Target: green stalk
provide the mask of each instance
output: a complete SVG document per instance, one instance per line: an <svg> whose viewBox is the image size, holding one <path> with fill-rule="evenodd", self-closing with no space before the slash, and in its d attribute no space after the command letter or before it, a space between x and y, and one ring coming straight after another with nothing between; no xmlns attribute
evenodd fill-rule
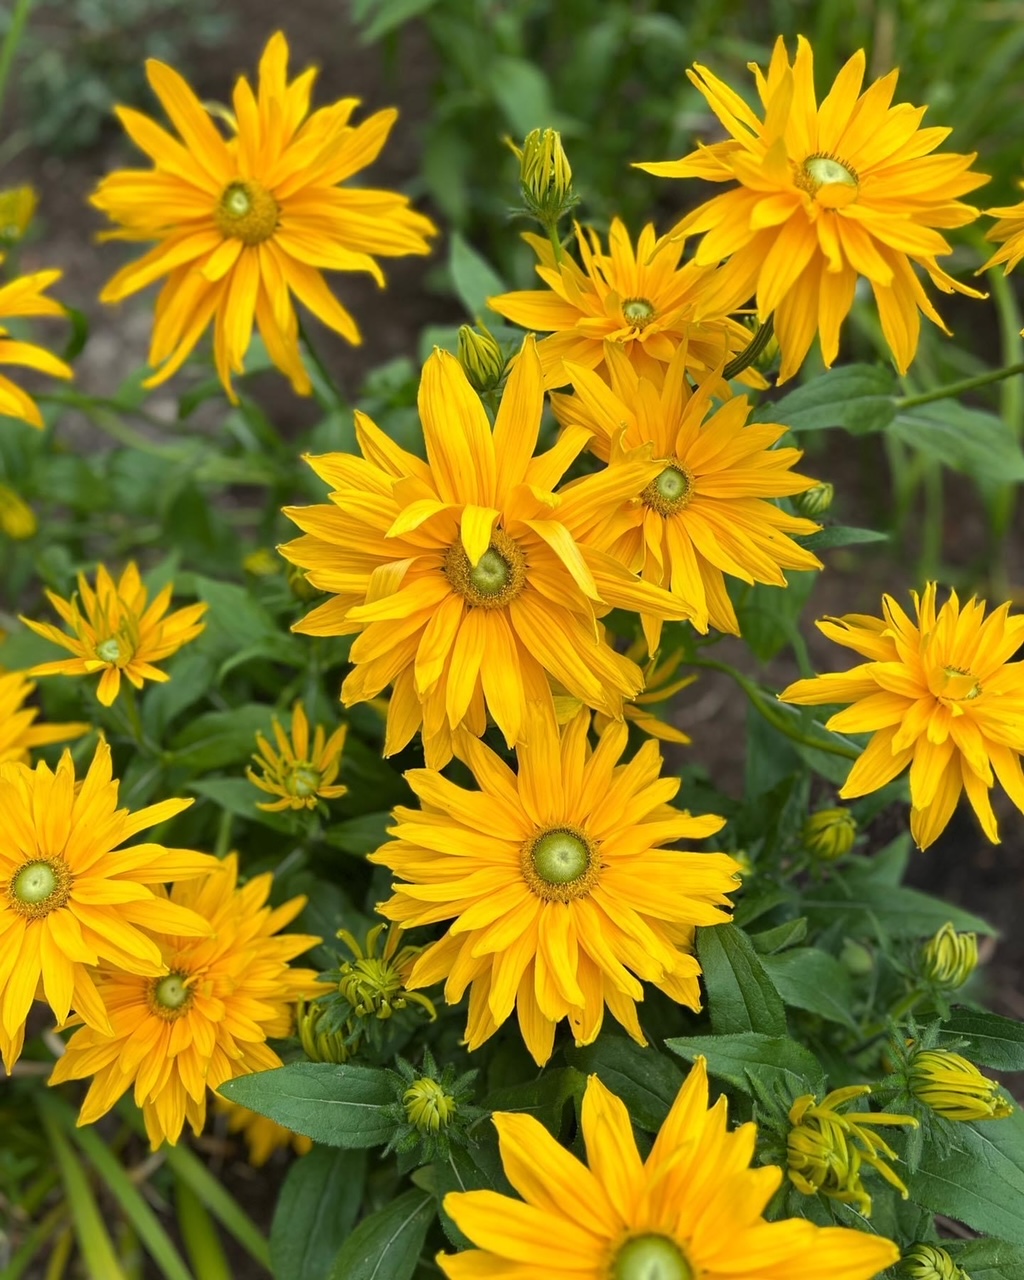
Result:
<svg viewBox="0 0 1024 1280"><path fill-rule="evenodd" d="M558 231L558 221L545 223L549 239L553 249L555 262L556 266L561 263L563 255L563 249Z"/></svg>
<svg viewBox="0 0 1024 1280"><path fill-rule="evenodd" d="M895 404L897 412L918 407L948 398L952 398L981 387L1024 373L1024 361L969 378L957 381L921 394L897 398Z"/></svg>
<svg viewBox="0 0 1024 1280"><path fill-rule="evenodd" d="M33 0L16 0L11 23L0 50L0 114L2 112L10 71L27 23Z"/></svg>
<svg viewBox="0 0 1024 1280"><path fill-rule="evenodd" d="M727 380L734 378L755 362L768 345L774 333L774 315L770 315L759 327L748 346L731 361L726 364L723 371L723 377Z"/></svg>

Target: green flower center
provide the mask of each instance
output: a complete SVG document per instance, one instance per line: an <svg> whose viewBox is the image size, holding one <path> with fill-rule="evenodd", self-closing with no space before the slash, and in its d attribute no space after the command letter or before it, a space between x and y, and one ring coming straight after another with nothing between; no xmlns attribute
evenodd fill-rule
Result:
<svg viewBox="0 0 1024 1280"><path fill-rule="evenodd" d="M315 795L321 783L321 773L308 763L304 763L295 767L291 775L289 788L296 797L304 799Z"/></svg>
<svg viewBox="0 0 1024 1280"><path fill-rule="evenodd" d="M650 508L667 517L675 514L687 506L693 495L693 478L689 471L676 461L670 461L659 474L642 492L641 501Z"/></svg>
<svg viewBox="0 0 1024 1280"><path fill-rule="evenodd" d="M495 596L502 592L508 584L511 572L509 565L494 548L490 547L482 556L475 567L471 568L468 576L470 582L477 591L486 596Z"/></svg>
<svg viewBox="0 0 1024 1280"><path fill-rule="evenodd" d="M533 846L533 863L538 875L550 885L565 885L579 879L586 871L589 865L589 852L583 840L568 831L556 830L544 834Z"/></svg>
<svg viewBox="0 0 1024 1280"><path fill-rule="evenodd" d="M33 906L43 903L57 890L58 878L53 868L48 862L41 861L29 864L22 869L15 878L13 884L13 891L20 901Z"/></svg>
<svg viewBox="0 0 1024 1280"><path fill-rule="evenodd" d="M632 1238L625 1243L615 1256L612 1267L611 1280L693 1280L693 1273L681 1249L671 1238L663 1235L651 1234Z"/></svg>
<svg viewBox="0 0 1024 1280"><path fill-rule="evenodd" d="M189 997L189 991L181 975L172 974L159 980L154 988L154 998L164 1007L172 1010L179 1009Z"/></svg>
<svg viewBox="0 0 1024 1280"><path fill-rule="evenodd" d="M656 309L650 300L642 297L627 298L622 305L622 314L627 323L639 329L646 327L656 316Z"/></svg>
<svg viewBox="0 0 1024 1280"><path fill-rule="evenodd" d="M859 182L854 172L835 158L828 156L811 156L804 163L804 170L811 182L818 186L839 184L856 187Z"/></svg>
<svg viewBox="0 0 1024 1280"><path fill-rule="evenodd" d="M100 643L96 648L96 654L103 661L108 663L115 664L122 658L121 646L116 638L110 638Z"/></svg>
<svg viewBox="0 0 1024 1280"><path fill-rule="evenodd" d="M215 212L215 222L218 229L226 237L240 239L246 246L255 246L269 239L277 229L281 209L271 193L259 183L249 180L232 182L223 192Z"/></svg>

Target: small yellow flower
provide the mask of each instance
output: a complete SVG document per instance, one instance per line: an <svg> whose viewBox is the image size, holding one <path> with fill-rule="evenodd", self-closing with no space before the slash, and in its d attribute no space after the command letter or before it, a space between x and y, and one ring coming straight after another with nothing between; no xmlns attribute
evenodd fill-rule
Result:
<svg viewBox="0 0 1024 1280"><path fill-rule="evenodd" d="M307 1136L297 1134L272 1120L215 1094L214 1099L215 1110L226 1117L228 1133L241 1135L247 1147L249 1163L255 1168L261 1168L276 1151L290 1145L298 1155L305 1155L312 1149L313 1143Z"/></svg>
<svg viewBox="0 0 1024 1280"><path fill-rule="evenodd" d="M921 969L923 976L935 985L946 991L954 991L965 985L977 967L979 960L977 936L974 932L958 933L951 922L947 922L921 949Z"/></svg>
<svg viewBox="0 0 1024 1280"><path fill-rule="evenodd" d="M83 736L91 727L85 722L69 722L58 724L37 724L38 708L24 705L37 686L22 672L0 673L0 765L7 762L30 763L31 748L66 741Z"/></svg>
<svg viewBox="0 0 1024 1280"><path fill-rule="evenodd" d="M867 1217L871 1212L871 1198L862 1182L863 1166L873 1168L906 1199L909 1191L887 1162L899 1157L873 1130L871 1126L918 1126L918 1121L910 1116L877 1112L843 1112L839 1109L847 1103L871 1093L871 1086L861 1085L831 1091L820 1104L813 1095L804 1095L795 1101L789 1113L791 1127L788 1139L788 1168L790 1180L805 1195L820 1193L844 1203L852 1203Z"/></svg>
<svg viewBox="0 0 1024 1280"><path fill-rule="evenodd" d="M408 1122L421 1132L435 1134L450 1123L457 1110L456 1100L447 1092L439 1082L428 1077L423 1077L416 1080L402 1095Z"/></svg>
<svg viewBox="0 0 1024 1280"><path fill-rule="evenodd" d="M911 1247L903 1256L899 1274L907 1280L970 1280L969 1276L957 1265L947 1251L935 1245L920 1243Z"/></svg>
<svg viewBox="0 0 1024 1280"><path fill-rule="evenodd" d="M437 1016L432 1000L418 992L410 991L407 985L415 962L425 948L403 944L403 930L399 927L381 924L371 928L362 945L349 930L340 930L337 935L351 951L353 958L341 964L338 991L351 1007L356 1018L390 1019L395 1011L403 1010L411 1001L423 1008L433 1021ZM378 955L378 943L385 931L384 946Z"/></svg>
<svg viewBox="0 0 1024 1280"><path fill-rule="evenodd" d="M259 775L249 766L247 776L253 784L264 792L281 797L276 801L257 804L258 809L269 811L314 809L320 800L331 800L346 794L348 787L333 783L340 770L342 752L348 728L343 724L328 739L323 726L317 724L311 746L309 736L309 725L302 702L297 700L293 708L290 739L275 716L273 728L278 750L274 750L263 734L256 734L258 753L252 756L260 770Z"/></svg>
<svg viewBox="0 0 1024 1280"><path fill-rule="evenodd" d="M31 507L10 487L0 484L0 531L13 540L27 540L35 536L38 529L38 523Z"/></svg>
<svg viewBox="0 0 1024 1280"><path fill-rule="evenodd" d="M891 596L883 596L883 619L859 614L821 620L817 626L827 637L869 659L849 670L797 681L778 696L796 705L853 704L828 719L827 727L842 733L869 733L873 736L838 794L851 799L880 789L909 767L912 835L922 850L932 844L946 827L964 789L987 837L995 844L1000 840L989 794L998 779L1016 807L1024 813L1024 776L1020 758L1024 750L1024 663L1010 661L1024 641L1024 616L1010 616L1008 603L985 618L985 602L973 598L961 608L956 592L937 610L937 586L930 582L921 597L913 593L917 620L911 620Z"/></svg>
<svg viewBox="0 0 1024 1280"><path fill-rule="evenodd" d="M0 366L14 364L37 370L54 377L70 379L74 374L67 364L39 346L10 338L2 322L9 318L43 316L60 317L66 314L64 307L53 299L45 296L45 292L63 273L54 270L41 272L18 278L0 288ZM39 429L43 429L44 421L37 405L31 397L4 375L0 374L0 414L22 420Z"/></svg>
<svg viewBox="0 0 1024 1280"><path fill-rule="evenodd" d="M986 1077L964 1057L952 1051L937 1049L924 1049L912 1055L909 1073L910 1089L914 1097L938 1115L948 1120L960 1122L1005 1118L1012 1114L1013 1106L1000 1094L998 1083Z"/></svg>
<svg viewBox="0 0 1024 1280"><path fill-rule="evenodd" d="M28 671L31 676L102 674L96 692L103 706L112 706L120 690L122 673L137 690L142 688L145 680L164 683L171 677L153 664L166 660L203 631L205 624L200 621L207 609L206 603L190 605L167 616L173 593L173 584L167 584L148 606L148 592L143 584L136 565L129 564L116 585L105 566L99 565L94 590L83 573L78 576L78 592L68 601L47 590L51 604L71 630L70 635L55 626L21 617L23 622L39 635L70 651L75 657L38 665Z"/></svg>
<svg viewBox="0 0 1024 1280"><path fill-rule="evenodd" d="M500 383L506 369L506 361L500 345L483 323L477 320L478 328L463 324L458 330L458 358L470 384L479 394L494 390Z"/></svg>
<svg viewBox="0 0 1024 1280"><path fill-rule="evenodd" d="M818 811L808 817L803 827L801 838L806 849L817 858L823 861L834 861L846 855L853 846L858 831L857 822L849 809L837 807Z"/></svg>
<svg viewBox="0 0 1024 1280"><path fill-rule="evenodd" d="M0 191L0 248L6 248L15 244L23 237L30 224L38 203L37 192L30 186L26 185L16 188Z"/></svg>

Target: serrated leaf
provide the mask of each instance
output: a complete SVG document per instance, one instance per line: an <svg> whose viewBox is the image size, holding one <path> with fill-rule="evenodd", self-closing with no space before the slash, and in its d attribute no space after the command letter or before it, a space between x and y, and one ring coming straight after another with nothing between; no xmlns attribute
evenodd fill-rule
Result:
<svg viewBox="0 0 1024 1280"><path fill-rule="evenodd" d="M959 930L995 934L994 928L982 919L960 908L911 888L890 885L848 875L838 876L829 883L810 887L801 898L801 910L807 914L812 927L827 928L838 920L842 922L844 930L851 935L866 932L878 938L925 938L931 936L948 920Z"/></svg>
<svg viewBox="0 0 1024 1280"><path fill-rule="evenodd" d="M795 432L809 431L842 427L854 434L864 434L882 430L894 419L897 409L895 378L891 371L879 366L855 364L831 370L789 393L780 400L761 405L754 416L754 421L783 423Z"/></svg>
<svg viewBox="0 0 1024 1280"><path fill-rule="evenodd" d="M762 955L761 963L785 1004L814 1013L830 1021L839 1023L855 1030L856 1024L851 1014L852 992L849 975L836 958L819 948L807 947L787 951L779 955Z"/></svg>
<svg viewBox="0 0 1024 1280"><path fill-rule="evenodd" d="M383 1145L390 1139L395 1125L383 1114L395 1097L394 1088L386 1072L381 1069L360 1066L304 1062L294 1062L273 1070L239 1077L220 1086L220 1092L232 1100L324 1145L355 1149Z"/></svg>
<svg viewBox="0 0 1024 1280"><path fill-rule="evenodd" d="M940 1033L940 1043L944 1040L967 1042L963 1052L972 1062L1001 1071L1014 1072L1024 1071L1024 1024L990 1012L956 1008L943 1024Z"/></svg>
<svg viewBox="0 0 1024 1280"><path fill-rule="evenodd" d="M756 1031L771 1036L784 1036L787 1030L785 1010L782 1000L761 962L748 936L735 925L720 925L697 929L697 948L707 990L707 1001L713 1029L719 1035Z"/></svg>
<svg viewBox="0 0 1024 1280"><path fill-rule="evenodd" d="M331 1274L335 1260L358 1215L366 1176L365 1152L317 1147L293 1165L280 1191L270 1235L270 1253L275 1276L282 1280L323 1280Z"/></svg>
<svg viewBox="0 0 1024 1280"><path fill-rule="evenodd" d="M434 1197L420 1189L413 1189L400 1196L386 1207L362 1220L347 1239L337 1258L332 1280L410 1280L417 1266L429 1226L436 1214Z"/></svg>
<svg viewBox="0 0 1024 1280"><path fill-rule="evenodd" d="M748 1093L752 1092L750 1081L751 1075L772 1091L778 1083L794 1098L808 1091L821 1092L825 1087L825 1073L820 1063L808 1049L787 1036L774 1037L749 1032L739 1034L667 1039L665 1046L692 1063L699 1055L706 1058L709 1073Z"/></svg>
<svg viewBox="0 0 1024 1280"><path fill-rule="evenodd" d="M951 1255L958 1266L964 1270L971 1280L1024 1280L1024 1246L993 1238L965 1241L942 1240L942 1247Z"/></svg>
<svg viewBox="0 0 1024 1280"><path fill-rule="evenodd" d="M757 953L763 956L772 954L798 944L807 936L807 920L803 916L770 929L749 936Z"/></svg>

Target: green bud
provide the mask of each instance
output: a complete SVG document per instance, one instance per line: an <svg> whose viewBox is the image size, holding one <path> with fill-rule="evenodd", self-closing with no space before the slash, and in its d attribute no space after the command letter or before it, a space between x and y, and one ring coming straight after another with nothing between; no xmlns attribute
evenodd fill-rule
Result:
<svg viewBox="0 0 1024 1280"><path fill-rule="evenodd" d="M958 933L951 922L947 922L922 948L920 962L921 974L937 988L951 992L959 989L967 982L976 968L979 960L976 933Z"/></svg>
<svg viewBox="0 0 1024 1280"><path fill-rule="evenodd" d="M875 961L871 952L862 944L850 938L845 938L842 947L839 958L842 965L851 976L865 976L874 970Z"/></svg>
<svg viewBox="0 0 1024 1280"><path fill-rule="evenodd" d="M853 846L857 832L856 820L848 809L837 807L822 810L810 815L804 825L801 837L805 848L818 860L829 862L838 860L847 854Z"/></svg>
<svg viewBox="0 0 1024 1280"><path fill-rule="evenodd" d="M937 1245L920 1243L914 1245L904 1254L900 1267L900 1274L908 1280L971 1280L965 1271L959 1268L948 1253Z"/></svg>
<svg viewBox="0 0 1024 1280"><path fill-rule="evenodd" d="M558 132L550 128L531 130L520 148L510 141L509 145L520 161L520 186L522 195L529 211L545 225L554 224L579 201L572 188L572 171Z"/></svg>
<svg viewBox="0 0 1024 1280"><path fill-rule="evenodd" d="M794 503L801 515L807 518L814 519L828 511L832 504L834 497L834 486L830 483L824 482L817 485L794 498Z"/></svg>
<svg viewBox="0 0 1024 1280"><path fill-rule="evenodd" d="M325 1010L323 1005L318 1003L307 1004L300 1002L297 1012L297 1032L304 1051L311 1061L340 1064L348 1060L350 1053L344 1033L340 1031L325 1032L319 1029Z"/></svg>
<svg viewBox="0 0 1024 1280"><path fill-rule="evenodd" d="M314 600L322 593L310 584L303 570L295 564L289 564L287 572L287 582L292 595L296 599L305 603Z"/></svg>
<svg viewBox="0 0 1024 1280"><path fill-rule="evenodd" d="M448 1125L457 1111L456 1099L446 1092L442 1084L428 1076L417 1079L403 1094L403 1102L408 1122L421 1132L435 1134Z"/></svg>
<svg viewBox="0 0 1024 1280"><path fill-rule="evenodd" d="M478 330L468 325L461 326L458 332L458 358L472 387L480 394L494 390L500 383L504 375L506 362L499 343L478 319Z"/></svg>

